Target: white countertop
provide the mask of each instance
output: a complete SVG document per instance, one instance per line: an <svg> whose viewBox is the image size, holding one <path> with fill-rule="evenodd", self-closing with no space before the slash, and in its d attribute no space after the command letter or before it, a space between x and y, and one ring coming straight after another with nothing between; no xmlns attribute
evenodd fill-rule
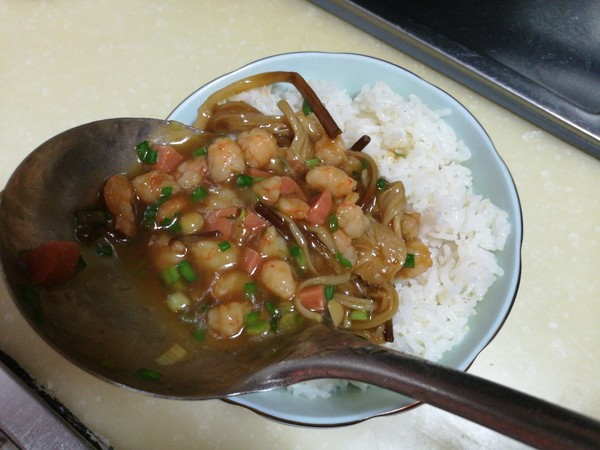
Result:
<svg viewBox="0 0 600 450"><path fill-rule="evenodd" d="M362 53L396 63L440 87L462 102L485 127L514 177L522 202L524 229L522 282L516 302L503 328L468 371L600 419L600 275L600 162L594 159L416 61L303 0L184 1L166 0L25 1L0 0L0 141L3 145L0 186L4 186L13 170L30 151L55 134L79 124L108 117L133 116L163 118L192 91L216 77L262 57L293 51L332 51ZM319 429L293 427L273 422L242 408L219 401L187 402L158 399L114 387L79 370L47 346L32 330L15 307L3 282L0 286L0 347L14 358L88 426L118 449L214 448L233 449L289 449L312 448L352 449L433 448L438 449L522 448L521 444L447 413L425 405L402 414L378 418L348 427Z"/></svg>

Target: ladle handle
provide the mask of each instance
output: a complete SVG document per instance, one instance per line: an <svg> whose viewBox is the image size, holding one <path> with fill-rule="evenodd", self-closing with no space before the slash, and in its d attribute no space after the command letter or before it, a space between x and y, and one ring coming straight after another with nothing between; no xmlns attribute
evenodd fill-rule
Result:
<svg viewBox="0 0 600 450"><path fill-rule="evenodd" d="M397 392L452 413L538 448L551 449L600 449L600 422L548 402L473 375L374 346L362 348L348 348L326 358L317 357L316 366L312 365L311 371L323 370L322 374L365 382Z"/></svg>

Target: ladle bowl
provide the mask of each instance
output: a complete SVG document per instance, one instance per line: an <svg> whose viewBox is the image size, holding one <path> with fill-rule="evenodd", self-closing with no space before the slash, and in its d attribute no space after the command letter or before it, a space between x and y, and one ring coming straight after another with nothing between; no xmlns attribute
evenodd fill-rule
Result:
<svg viewBox="0 0 600 450"><path fill-rule="evenodd" d="M183 125L160 120L123 118L102 120L71 129L47 141L24 160L9 181L0 204L0 220L3 225L0 244L4 274L18 306L38 333L67 358L80 367L110 382L158 396L183 399L210 399L262 391L316 378L345 378L374 384L444 409L536 446L551 448L590 448L600 442L600 426L594 420L477 377L375 345L353 335L316 323L290 334L239 350L229 352L197 351L187 362L163 367L161 379L140 376L140 369L147 367L174 341L181 338L181 328L161 313L138 278L130 277L116 258L104 263L99 258L89 258L90 264L62 287L45 290L31 286L20 264L20 254L49 240L73 239L74 213L77 208L93 202L104 179L115 172L126 172L136 164L134 144L147 139L168 142L191 138L203 140L203 133Z"/></svg>

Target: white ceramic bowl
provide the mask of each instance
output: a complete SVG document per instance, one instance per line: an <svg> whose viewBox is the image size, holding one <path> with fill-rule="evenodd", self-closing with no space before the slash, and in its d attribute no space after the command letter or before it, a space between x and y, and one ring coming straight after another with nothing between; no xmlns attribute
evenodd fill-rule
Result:
<svg viewBox="0 0 600 450"><path fill-rule="evenodd" d="M250 75L270 71L296 71L306 79L333 81L353 97L365 83L371 84L378 80L386 82L393 90L402 95L416 94L432 109L448 109L452 113L444 118L473 153L466 165L472 170L474 188L477 193L489 198L498 206L509 213L511 231L504 250L496 255L505 274L497 280L477 307L477 312L468 323L469 332L461 342L445 354L440 363L459 370L466 370L480 352L493 338L504 322L514 301L519 285L521 266L522 217L517 191L507 167L497 153L491 140L476 119L458 102L445 92L404 69L385 61L361 55L306 52L279 55L259 60L210 82L189 96L167 118L189 124L194 122L198 108L210 94L237 80ZM239 396L226 400L280 421L311 426L329 426L355 423L373 417L402 411L416 404L412 399L377 388L370 388L365 391L354 390L340 391L325 399L309 399L293 396L285 390Z"/></svg>

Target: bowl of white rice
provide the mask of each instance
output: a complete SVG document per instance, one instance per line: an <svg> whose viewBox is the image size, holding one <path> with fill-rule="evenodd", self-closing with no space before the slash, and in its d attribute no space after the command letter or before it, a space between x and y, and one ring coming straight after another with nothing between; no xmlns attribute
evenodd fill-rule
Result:
<svg viewBox="0 0 600 450"><path fill-rule="evenodd" d="M279 55L259 60L214 80L191 94L167 118L191 125L196 120L198 107L214 92L249 75L273 71L297 72L306 79L343 131L343 138L349 146L363 135L370 135L371 141L365 149L377 162L382 176L403 181L410 207L421 214L421 239L430 249L433 265L425 274L396 284L401 304L394 320L394 341L390 347L460 370L466 370L501 328L514 302L519 284L521 267L522 218L518 195L512 177L486 132L472 115L450 95L413 74L388 62L363 55L305 52ZM376 387L337 379L310 381L274 391L231 397L226 400L282 422L313 426L330 426L350 424L374 417L406 410L417 404L414 400ZM280 114L276 100L284 98L297 110L301 108L302 97L291 85L274 85L238 95L235 99L245 101L267 114Z"/></svg>

